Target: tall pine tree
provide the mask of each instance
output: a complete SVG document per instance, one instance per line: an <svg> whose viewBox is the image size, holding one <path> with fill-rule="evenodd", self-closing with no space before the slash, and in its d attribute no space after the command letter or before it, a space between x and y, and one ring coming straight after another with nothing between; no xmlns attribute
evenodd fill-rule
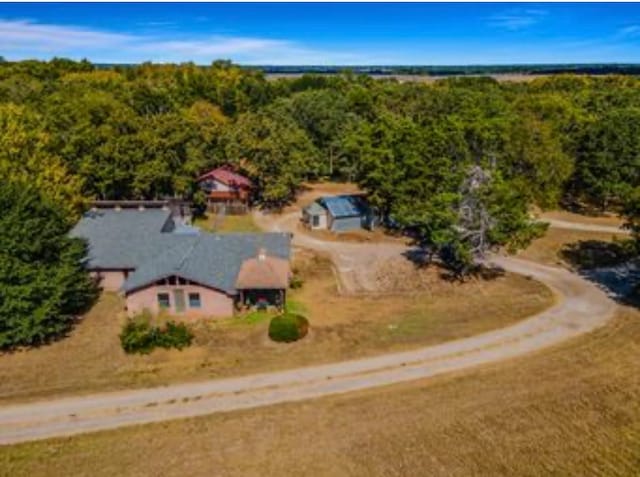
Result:
<svg viewBox="0 0 640 477"><path fill-rule="evenodd" d="M42 344L68 331L77 316L88 308L97 295L97 290L82 262L86 253L86 245L83 241L67 236L71 226L71 220L62 212L63 208L42 194L38 188L27 182L4 181L0 185L0 283L0 350L17 346Z"/></svg>

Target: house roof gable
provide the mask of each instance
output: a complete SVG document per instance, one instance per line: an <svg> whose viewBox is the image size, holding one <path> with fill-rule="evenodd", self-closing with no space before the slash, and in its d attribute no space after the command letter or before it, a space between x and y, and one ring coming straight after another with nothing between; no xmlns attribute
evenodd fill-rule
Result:
<svg viewBox="0 0 640 477"><path fill-rule="evenodd" d="M256 256L261 248L265 249L269 255L287 261L290 257L290 235L286 233L230 234L218 234L202 233L197 236L183 236L180 245L168 248L153 259L144 263L127 278L123 287L126 293L147 285L167 276L174 275L232 294L236 292L236 281L242 265L246 260Z"/></svg>
<svg viewBox="0 0 640 477"><path fill-rule="evenodd" d="M252 188L252 182L246 177L233 171L226 167L219 167L201 175L197 181L201 181L212 178L226 185L239 187L242 188Z"/></svg>
<svg viewBox="0 0 640 477"><path fill-rule="evenodd" d="M243 262L238 273L235 287L240 290L253 289L286 289L289 284L290 268L289 261L284 259L274 257L259 253L259 255L255 257L247 259Z"/></svg>
<svg viewBox="0 0 640 477"><path fill-rule="evenodd" d="M260 249L266 250L269 256L289 260L291 235L287 233L254 233L218 234L189 231L185 234L173 222L168 211L153 209L144 211L130 210L103 210L87 213L71 232L72 236L87 239L89 246L87 264L91 269L132 269L122 288L126 292L141 288L167 276L176 275L231 294L235 292L236 279L243 262L257 255Z"/></svg>
<svg viewBox="0 0 640 477"><path fill-rule="evenodd" d="M315 201L303 209L310 215L321 215L326 214L327 210L321 204L316 201Z"/></svg>

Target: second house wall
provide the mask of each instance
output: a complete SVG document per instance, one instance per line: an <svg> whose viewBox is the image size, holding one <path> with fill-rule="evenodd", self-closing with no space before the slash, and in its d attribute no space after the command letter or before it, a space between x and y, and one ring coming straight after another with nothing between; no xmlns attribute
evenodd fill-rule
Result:
<svg viewBox="0 0 640 477"><path fill-rule="evenodd" d="M128 294L126 298L128 315L135 315L147 309L153 314L158 314L161 310L158 303L158 293L168 293L170 301L170 307L165 310L168 314L186 318L215 317L229 317L233 315L234 309L234 299L225 293L204 287L193 285L158 286L154 285ZM184 296L185 308L183 312L177 312L176 307L175 290L183 290ZM191 308L189 304L189 293L198 293L200 296L201 308Z"/></svg>

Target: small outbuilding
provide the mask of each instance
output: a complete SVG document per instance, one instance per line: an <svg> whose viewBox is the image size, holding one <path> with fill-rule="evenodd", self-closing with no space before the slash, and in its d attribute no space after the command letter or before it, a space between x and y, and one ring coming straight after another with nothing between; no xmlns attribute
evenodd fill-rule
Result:
<svg viewBox="0 0 640 477"><path fill-rule="evenodd" d="M327 210L317 202L313 202L308 206L303 209L303 221L309 228L313 230L322 229L327 229Z"/></svg>
<svg viewBox="0 0 640 477"><path fill-rule="evenodd" d="M329 196L320 198L308 206L303 211L303 221L310 229L326 229L336 232L342 232L361 229L372 229L374 223L372 211L362 196L358 195L343 195L339 196Z"/></svg>

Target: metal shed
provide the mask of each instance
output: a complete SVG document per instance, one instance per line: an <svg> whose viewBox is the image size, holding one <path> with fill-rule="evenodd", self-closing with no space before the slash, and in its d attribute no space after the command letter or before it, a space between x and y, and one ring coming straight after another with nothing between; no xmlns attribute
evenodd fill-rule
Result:
<svg viewBox="0 0 640 477"><path fill-rule="evenodd" d="M322 198L318 201L327 211L327 228L335 232L342 232L364 228L368 228L370 212L368 207L361 197L352 195L342 195L344 196L326 197Z"/></svg>

